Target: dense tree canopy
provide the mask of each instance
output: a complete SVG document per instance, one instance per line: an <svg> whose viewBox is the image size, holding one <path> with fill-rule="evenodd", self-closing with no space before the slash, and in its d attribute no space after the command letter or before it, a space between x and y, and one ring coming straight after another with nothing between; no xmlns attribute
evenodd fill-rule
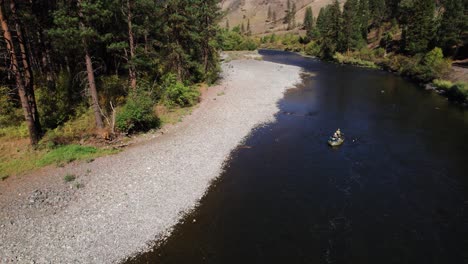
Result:
<svg viewBox="0 0 468 264"><path fill-rule="evenodd" d="M108 116L110 111L109 102L113 105L124 104L126 96L133 91L144 89L151 91L156 101L164 89L159 85L167 74L174 74L178 82L188 85L196 82L213 81L218 74L219 22L221 15L217 0L174 0L168 1L146 0L68 0L48 1L37 0L25 1L1 0L0 5L2 29L1 49L2 57L9 58L0 62L2 70L1 97L14 104L9 107L22 107L28 124L32 143L36 145L42 134L42 123L47 130L63 123L84 109L91 107L97 129L105 126L104 117Z"/></svg>

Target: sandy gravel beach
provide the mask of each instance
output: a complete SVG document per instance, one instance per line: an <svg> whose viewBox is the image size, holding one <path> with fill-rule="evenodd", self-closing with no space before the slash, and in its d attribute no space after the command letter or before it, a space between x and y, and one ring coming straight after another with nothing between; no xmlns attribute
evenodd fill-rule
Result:
<svg viewBox="0 0 468 264"><path fill-rule="evenodd" d="M223 80L215 87L210 87L200 104L191 115L162 135L131 147L119 154L98 159L90 163L75 164L31 175L29 181L10 180L0 183L0 263L115 263L137 253L148 249L157 239L166 236L184 214L192 209L207 190L211 181L221 174L224 162L230 154L255 127L263 123L274 121L274 115L278 110L277 101L281 99L285 90L292 87L300 81L300 68L255 60L237 60L223 64ZM82 184L83 188L64 183L63 177L68 171L78 175L76 182Z"/></svg>

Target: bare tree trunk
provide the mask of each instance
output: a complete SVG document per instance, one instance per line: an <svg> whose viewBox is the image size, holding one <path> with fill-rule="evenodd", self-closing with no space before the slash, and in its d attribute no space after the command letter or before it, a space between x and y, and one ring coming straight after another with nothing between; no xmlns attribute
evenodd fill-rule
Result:
<svg viewBox="0 0 468 264"><path fill-rule="evenodd" d="M14 73L18 91L28 128L31 145L36 145L41 137L41 128L36 125L40 123L39 122L36 104L32 87L25 86L23 76L20 70L20 66L17 59L17 56L13 42L12 43L13 39L6 19L4 16L4 1L0 0L0 23L4 34L3 34L6 44L7 49L10 55L13 73ZM36 123L35 119L35 115L36 115L37 121ZM36 114L34 112L36 110Z"/></svg>
<svg viewBox="0 0 468 264"><path fill-rule="evenodd" d="M127 14L128 34L129 40L130 56L129 77L130 84L131 88L135 90L137 85L137 79L136 70L134 66L135 65L132 65L134 57L135 57L135 46L133 29L132 24L132 0L127 0Z"/></svg>
<svg viewBox="0 0 468 264"><path fill-rule="evenodd" d="M29 57L30 53L29 52L27 43L24 37L22 27L19 19L17 15L15 2L14 0L10 0L10 8L12 12L15 23L17 39L20 49L23 68L24 75L23 77L25 89L29 92L26 93L28 101L31 107L32 115L34 120L35 126L39 133L41 133L41 128L37 106L35 98L34 88L34 77L31 65L31 61Z"/></svg>
<svg viewBox="0 0 468 264"><path fill-rule="evenodd" d="M95 116L97 128L103 128L103 123L99 105L97 90L95 82L95 78L94 73L91 57L87 48L86 46L85 49L85 57L87 72L89 88L92 100L92 104Z"/></svg>
<svg viewBox="0 0 468 264"><path fill-rule="evenodd" d="M82 40L83 44L85 53L85 58L87 73L89 90L91 95L93 111L95 116L95 120L97 128L101 129L104 127L100 109L96 85L95 80L94 71L91 57L88 48L87 40L84 36ZM77 1L79 15L80 19L79 25L81 29L84 29L83 19L83 15L81 9L81 0Z"/></svg>

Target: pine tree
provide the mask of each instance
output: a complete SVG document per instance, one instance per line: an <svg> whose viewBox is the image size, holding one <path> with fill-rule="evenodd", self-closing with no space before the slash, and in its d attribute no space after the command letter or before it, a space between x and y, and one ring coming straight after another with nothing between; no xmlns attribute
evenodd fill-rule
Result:
<svg viewBox="0 0 468 264"><path fill-rule="evenodd" d="M367 40L368 32L370 21L369 2L369 0L360 0L359 2L359 6L358 15L360 22L360 29L363 40Z"/></svg>
<svg viewBox="0 0 468 264"><path fill-rule="evenodd" d="M269 22L272 18L272 15L271 6L268 7L267 18Z"/></svg>
<svg viewBox="0 0 468 264"><path fill-rule="evenodd" d="M399 6L402 0L386 0L385 2L387 13L387 17L390 18L395 18L399 16Z"/></svg>
<svg viewBox="0 0 468 264"><path fill-rule="evenodd" d="M428 51L430 42L434 36L434 27L433 29L434 22L435 4L433 0L416 0L413 2L406 6L405 7L405 25L403 35L404 50L410 54L414 54Z"/></svg>
<svg viewBox="0 0 468 264"><path fill-rule="evenodd" d="M359 4L358 0L347 0L344 6L343 15L343 41L342 46L344 50L349 51L353 49L359 48L363 43L360 21L359 12Z"/></svg>
<svg viewBox="0 0 468 264"><path fill-rule="evenodd" d="M0 0L0 22L7 50L10 56L12 73L15 75L16 84L28 130L31 145L35 146L39 142L42 132L39 120L39 115L37 109L36 102L32 80L32 73L29 67L29 60L27 50L26 52L25 40L22 36L22 29L16 13L15 1L10 2L10 10L13 15L16 29L16 40L12 36L11 28L4 9L4 1ZM14 46L20 46L19 50ZM20 64L19 58L21 58L21 62Z"/></svg>
<svg viewBox="0 0 468 264"><path fill-rule="evenodd" d="M228 20L227 18L226 23L226 27L225 25L226 30L230 30L229 18Z"/></svg>
<svg viewBox="0 0 468 264"><path fill-rule="evenodd" d="M291 15L291 20L292 28L295 28L296 26L296 4L294 3L292 4Z"/></svg>
<svg viewBox="0 0 468 264"><path fill-rule="evenodd" d="M376 27L380 27L380 26L383 21L384 20L386 11L385 0L369 0L369 6L371 13L373 23Z"/></svg>
<svg viewBox="0 0 468 264"><path fill-rule="evenodd" d="M242 21L241 28L241 34L245 34L245 27L243 22Z"/></svg>
<svg viewBox="0 0 468 264"><path fill-rule="evenodd" d="M273 23L276 27L277 20L277 16L276 11L273 11L272 17L273 21Z"/></svg>
<svg viewBox="0 0 468 264"><path fill-rule="evenodd" d="M314 27L314 23L313 12L311 7L307 7L304 18L303 27L306 31L306 35L309 40L312 38Z"/></svg>
<svg viewBox="0 0 468 264"><path fill-rule="evenodd" d="M323 57L327 58L331 58L335 52L343 50L342 17L340 7L338 0L334 0L332 4L326 7L321 9L319 16L317 20L317 27L319 30L321 37L321 50L320 52Z"/></svg>
<svg viewBox="0 0 468 264"><path fill-rule="evenodd" d="M58 9L54 14L54 19L55 27L48 32L54 37L56 48L67 50L74 53L79 51L84 58L87 76L87 86L91 99L91 105L93 109L96 124L97 128L103 128L104 126L99 103L95 73L92 56L93 47L99 45L103 40L104 34L99 33L100 26L104 24L109 20L111 13L108 8L102 1L78 0L73 5L66 2L61 3Z"/></svg>
<svg viewBox="0 0 468 264"><path fill-rule="evenodd" d="M331 11L327 12L329 17L329 29L327 35L333 42L338 44L338 47L342 47L342 16L339 2L338 0L334 0L333 4L331 5L330 10Z"/></svg>
<svg viewBox="0 0 468 264"><path fill-rule="evenodd" d="M290 22L291 24L290 17L291 17L290 14L291 4L290 0L288 0L287 3L287 9L285 11L285 16L282 23L287 24L287 29L291 28L290 27Z"/></svg>
<svg viewBox="0 0 468 264"><path fill-rule="evenodd" d="M329 8L329 6L325 7L323 7L320 9L318 17L317 16L316 26L321 35L325 35L327 28L327 21L326 21L328 16L326 13Z"/></svg>
<svg viewBox="0 0 468 264"><path fill-rule="evenodd" d="M450 53L459 46L463 44L462 40L462 36L463 32L467 29L468 21L468 15L465 15L465 8L463 4L460 0L444 0L443 5L445 10L442 16L441 23L437 36L438 36L437 42L439 46L443 48L446 53Z"/></svg>
<svg viewBox="0 0 468 264"><path fill-rule="evenodd" d="M251 33L250 19L248 19L247 24L247 35L250 36L252 32Z"/></svg>

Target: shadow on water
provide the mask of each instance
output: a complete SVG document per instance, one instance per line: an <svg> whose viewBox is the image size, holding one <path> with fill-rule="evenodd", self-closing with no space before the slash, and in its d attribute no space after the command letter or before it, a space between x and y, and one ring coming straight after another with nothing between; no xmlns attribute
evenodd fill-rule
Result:
<svg viewBox="0 0 468 264"><path fill-rule="evenodd" d="M171 237L157 250L137 257L128 263L468 263L468 114L450 104L443 98L422 90L401 78L384 72L330 64L290 53L274 51L260 51L267 61L299 66L308 72L299 88L290 90L280 102L276 122L255 130L244 143L251 148L240 148L234 151L224 173L203 199L198 209L179 224ZM333 149L326 145L327 138L338 126L346 134L347 140L341 148Z"/></svg>

